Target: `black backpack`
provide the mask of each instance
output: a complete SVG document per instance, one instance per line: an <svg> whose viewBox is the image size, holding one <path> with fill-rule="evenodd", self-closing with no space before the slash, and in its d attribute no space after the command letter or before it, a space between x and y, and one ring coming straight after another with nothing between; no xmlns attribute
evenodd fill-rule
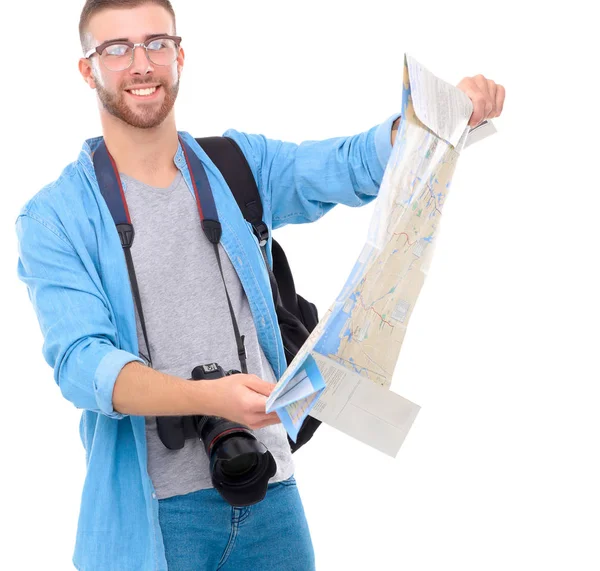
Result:
<svg viewBox="0 0 600 571"><path fill-rule="evenodd" d="M263 209L255 179L243 153L235 141L227 137L209 137L195 139L222 174L234 197L245 219L251 224L260 246L269 276L275 306L282 337L287 362L288 366L319 321L317 307L296 293L295 287L290 267L282 247L273 238L272 243L273 266L272 271L267 262L265 249L269 231L262 219ZM308 415L302 425L295 443L287 437L293 453L311 439L322 422Z"/></svg>

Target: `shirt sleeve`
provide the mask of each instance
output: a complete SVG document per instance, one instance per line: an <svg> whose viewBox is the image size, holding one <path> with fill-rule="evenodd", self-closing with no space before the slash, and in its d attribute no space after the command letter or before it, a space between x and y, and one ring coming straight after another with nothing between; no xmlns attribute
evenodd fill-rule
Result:
<svg viewBox="0 0 600 571"><path fill-rule="evenodd" d="M112 395L115 381L122 368L131 361L144 361L132 353L118 349L118 336L116 328L111 319L104 295L99 291L68 239L50 224L33 213L22 214L16 220L19 256L17 271L19 279L26 284L29 297L34 307L44 340L42 351L46 362L54 369L54 378L64 397L78 408L90 410L118 420L126 415L113 410Z"/></svg>
<svg viewBox="0 0 600 571"><path fill-rule="evenodd" d="M376 197L391 150L391 129L393 122L400 114L395 114L379 125L354 136L333 138L320 141L308 141L298 144L269 139L261 135L246 134L230 129L224 135L235 140L241 148L252 169L261 197L266 217L270 217L274 229L290 223L305 223L317 220L337 204L343 204L355 207L369 203Z"/></svg>

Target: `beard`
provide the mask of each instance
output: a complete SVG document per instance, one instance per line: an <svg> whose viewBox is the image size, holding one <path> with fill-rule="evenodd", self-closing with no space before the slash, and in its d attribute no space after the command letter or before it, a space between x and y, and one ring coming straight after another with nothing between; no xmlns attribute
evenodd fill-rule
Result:
<svg viewBox="0 0 600 571"><path fill-rule="evenodd" d="M150 129L160 125L172 110L179 90L179 76L172 86L152 78L142 82L136 82L136 88L145 84L158 83L164 92L163 102L158 109L154 102L150 103L139 102L136 109L132 108L136 102L129 103L125 100L128 96L122 87L115 93L106 89L97 81L96 88L97 94L103 106L108 113L121 120L132 127L143 129Z"/></svg>

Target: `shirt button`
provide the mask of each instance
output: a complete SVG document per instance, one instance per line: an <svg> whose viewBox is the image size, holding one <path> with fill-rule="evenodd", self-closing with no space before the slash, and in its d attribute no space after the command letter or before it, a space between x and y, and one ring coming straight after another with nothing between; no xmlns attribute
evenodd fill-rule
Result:
<svg viewBox="0 0 600 571"><path fill-rule="evenodd" d="M153 492L152 494L152 498L155 499L156 499L157 495L156 497L156 493Z"/></svg>

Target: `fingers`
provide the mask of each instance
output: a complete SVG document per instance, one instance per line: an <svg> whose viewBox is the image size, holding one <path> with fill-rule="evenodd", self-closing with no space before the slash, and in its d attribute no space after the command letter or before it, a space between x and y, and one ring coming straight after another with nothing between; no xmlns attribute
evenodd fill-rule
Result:
<svg viewBox="0 0 600 571"><path fill-rule="evenodd" d="M473 82L459 87L471 100L473 107L473 111L468 124L470 127L474 127L483 121L486 116L486 95L479 88L475 82Z"/></svg>
<svg viewBox="0 0 600 571"><path fill-rule="evenodd" d="M473 78L482 95L483 109L483 116L479 122L491 116L494 110L495 104L495 82L493 87L494 97L491 96L490 81L480 74Z"/></svg>
<svg viewBox="0 0 600 571"><path fill-rule="evenodd" d="M479 91L471 90L466 94L470 97L473 104L473 109L474 109L469 122L469 126L473 127L481 123L484 119L486 115L485 102L485 96Z"/></svg>
<svg viewBox="0 0 600 571"><path fill-rule="evenodd" d="M274 412L262 415L258 418L253 421L249 426L252 430L260 429L268 426L281 423L279 416Z"/></svg>
<svg viewBox="0 0 600 571"><path fill-rule="evenodd" d="M505 88L501 85L497 85L496 96L496 118L502 113L505 97Z"/></svg>
<svg viewBox="0 0 600 571"><path fill-rule="evenodd" d="M465 78L456 86L463 91L470 99L473 105L473 111L468 124L472 127L476 126L486 119L497 117L501 114L504 102L505 95L505 91L503 86L497 84L492 80L486 78L480 74L473 77Z"/></svg>
<svg viewBox="0 0 600 571"><path fill-rule="evenodd" d="M281 422L276 412L265 413L267 398L275 388L275 384L265 381L254 375L247 375L245 379L247 387L256 393L252 399L251 410L254 412L251 424L249 426L253 429L261 428Z"/></svg>
<svg viewBox="0 0 600 571"><path fill-rule="evenodd" d="M260 428L281 423L281 421L279 417L276 412L272 412L272 413L267 414L260 424L261 424Z"/></svg>
<svg viewBox="0 0 600 571"><path fill-rule="evenodd" d="M268 397L276 386L272 383L265 381L254 375L247 375L247 386L256 392L260 394Z"/></svg>

